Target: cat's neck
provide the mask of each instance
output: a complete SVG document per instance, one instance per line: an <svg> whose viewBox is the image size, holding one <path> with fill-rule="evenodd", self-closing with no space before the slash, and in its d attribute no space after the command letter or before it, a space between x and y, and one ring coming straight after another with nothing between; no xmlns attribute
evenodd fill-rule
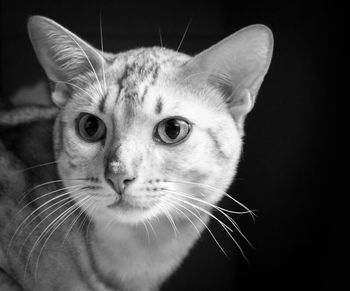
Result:
<svg viewBox="0 0 350 291"><path fill-rule="evenodd" d="M116 223L110 224L100 221L95 222L94 229L90 234L91 250L92 256L95 263L102 274L112 274L111 278L106 278L103 280L117 280L116 285L124 285L128 287L128 290L156 290L159 285L176 269L184 257L186 256L194 242L199 237L199 232L203 229L203 225L194 221L194 225L185 220L176 222L177 231L173 229L171 224L166 217L162 217L146 224L132 225L128 225ZM206 221L206 217L201 218ZM197 230L193 227L196 226Z"/></svg>

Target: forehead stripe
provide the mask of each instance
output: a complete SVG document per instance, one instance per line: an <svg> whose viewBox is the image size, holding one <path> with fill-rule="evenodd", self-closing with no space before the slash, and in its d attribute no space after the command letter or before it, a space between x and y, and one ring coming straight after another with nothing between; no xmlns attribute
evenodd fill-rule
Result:
<svg viewBox="0 0 350 291"><path fill-rule="evenodd" d="M156 114L160 114L162 110L163 106L163 103L161 97L158 97L156 106L155 111Z"/></svg>
<svg viewBox="0 0 350 291"><path fill-rule="evenodd" d="M150 85L154 85L156 82L158 78L159 72L160 67L159 64L154 64L152 77L152 81L151 81Z"/></svg>
<svg viewBox="0 0 350 291"><path fill-rule="evenodd" d="M105 105L107 97L107 93L103 95L99 103L99 106L98 107L100 112L103 113L105 108Z"/></svg>

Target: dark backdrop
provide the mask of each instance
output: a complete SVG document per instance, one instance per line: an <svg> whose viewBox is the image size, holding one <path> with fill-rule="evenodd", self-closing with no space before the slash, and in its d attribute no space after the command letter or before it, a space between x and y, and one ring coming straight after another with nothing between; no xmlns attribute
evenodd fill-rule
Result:
<svg viewBox="0 0 350 291"><path fill-rule="evenodd" d="M26 33L26 20L30 14L41 14L54 19L96 46L100 48L99 15L101 10L105 51L115 52L140 46L160 45L159 29L165 46L176 49L190 19L191 25L179 51L191 54L197 53L244 26L261 22L271 28L275 37L275 49L270 70L261 89L255 108L247 120L244 152L236 180L230 190L232 195L250 207L259 211L256 223L244 216L234 217L256 249L252 249L242 239L238 239L248 259L244 260L233 243L216 223L211 223L210 227L228 253L230 258L226 258L215 244L208 233L204 234L182 266L165 285L163 290L315 290L325 287L331 289L337 256L341 255L337 243L338 234L333 224L333 208L330 203L336 194L330 182L330 176L333 172L331 156L334 146L331 122L331 101L335 91L329 89L334 73L330 69L336 50L337 41L332 39L337 28L337 20L333 16L335 5L318 3L313 5L300 1L263 2L214 0L209 3L186 3L175 1L163 1L159 3L147 1L22 1L2 1L1 28L1 92L2 102L21 86L34 84L38 80L45 77L35 57ZM229 199L225 199L221 206L230 207Z"/></svg>

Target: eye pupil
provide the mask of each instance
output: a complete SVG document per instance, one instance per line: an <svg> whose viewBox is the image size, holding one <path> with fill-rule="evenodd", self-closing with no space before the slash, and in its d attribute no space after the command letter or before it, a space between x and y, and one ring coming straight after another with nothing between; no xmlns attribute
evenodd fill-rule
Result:
<svg viewBox="0 0 350 291"><path fill-rule="evenodd" d="M165 125L165 126L164 130L167 135L170 139L176 139L178 136L180 132L181 128L180 124L174 119L170 119Z"/></svg>
<svg viewBox="0 0 350 291"><path fill-rule="evenodd" d="M98 123L97 119L93 116L90 116L86 121L84 125L85 132L90 136L92 136L97 132L98 128Z"/></svg>

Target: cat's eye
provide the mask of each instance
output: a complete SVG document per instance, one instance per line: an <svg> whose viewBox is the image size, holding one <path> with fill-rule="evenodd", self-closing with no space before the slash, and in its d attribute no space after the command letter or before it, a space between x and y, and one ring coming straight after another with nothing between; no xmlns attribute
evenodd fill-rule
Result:
<svg viewBox="0 0 350 291"><path fill-rule="evenodd" d="M184 141L190 132L191 128L191 124L183 118L177 117L169 118L163 120L156 125L154 132L154 138L159 142L166 144L176 144L182 141Z"/></svg>
<svg viewBox="0 0 350 291"><path fill-rule="evenodd" d="M84 140L90 142L97 142L102 140L105 139L106 133L106 127L103 121L97 117L91 114L87 113L81 113L78 117L76 121L76 127L78 135Z"/></svg>

